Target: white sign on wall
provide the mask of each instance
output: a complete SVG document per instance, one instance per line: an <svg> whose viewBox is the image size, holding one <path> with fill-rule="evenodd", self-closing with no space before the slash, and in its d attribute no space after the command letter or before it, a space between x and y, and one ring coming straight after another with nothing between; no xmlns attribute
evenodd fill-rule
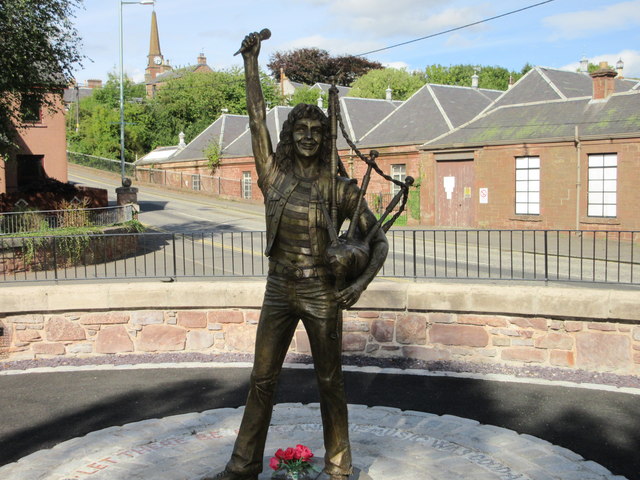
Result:
<svg viewBox="0 0 640 480"><path fill-rule="evenodd" d="M454 190L455 186L455 177L453 176L446 176L448 177L443 177L444 189L446 193L446 197L448 200L452 199L452 194Z"/></svg>
<svg viewBox="0 0 640 480"><path fill-rule="evenodd" d="M484 204L488 204L488 188L479 188L479 203Z"/></svg>

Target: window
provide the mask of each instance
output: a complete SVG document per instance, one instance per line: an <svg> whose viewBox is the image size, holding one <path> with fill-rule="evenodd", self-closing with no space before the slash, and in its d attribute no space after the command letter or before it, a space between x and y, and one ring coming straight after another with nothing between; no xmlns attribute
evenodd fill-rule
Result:
<svg viewBox="0 0 640 480"><path fill-rule="evenodd" d="M515 200L515 213L523 215L540 215L540 161L539 157L530 157L516 157Z"/></svg>
<svg viewBox="0 0 640 480"><path fill-rule="evenodd" d="M404 183L406 176L406 164L396 164L391 166L391 176L393 179ZM392 194L395 195L400 191L400 187L394 183L392 183Z"/></svg>
<svg viewBox="0 0 640 480"><path fill-rule="evenodd" d="M617 196L617 154L596 154L588 156L588 216L599 217L615 217L617 214L616 210Z"/></svg>
<svg viewBox="0 0 640 480"><path fill-rule="evenodd" d="M251 172L249 171L244 171L242 177L242 198L247 199L252 199L252 193Z"/></svg>
<svg viewBox="0 0 640 480"><path fill-rule="evenodd" d="M44 156L42 155L17 155L17 183L19 187L27 186L47 177L43 166Z"/></svg>
<svg viewBox="0 0 640 480"><path fill-rule="evenodd" d="M41 104L38 98L32 95L23 95L20 107L20 111L22 116L22 121L25 123L39 123L42 121L41 116Z"/></svg>
<svg viewBox="0 0 640 480"><path fill-rule="evenodd" d="M201 190L201 178L199 174L192 174L192 189L197 191Z"/></svg>

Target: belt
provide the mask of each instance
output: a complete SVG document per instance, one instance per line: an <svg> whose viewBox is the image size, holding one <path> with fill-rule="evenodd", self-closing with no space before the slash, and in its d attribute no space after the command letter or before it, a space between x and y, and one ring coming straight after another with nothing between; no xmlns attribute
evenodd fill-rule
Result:
<svg viewBox="0 0 640 480"><path fill-rule="evenodd" d="M278 262L272 260L269 264L269 274L274 274L281 275L288 278L295 279L299 279L320 277L324 277L328 276L328 270L325 266L305 267L299 267Z"/></svg>

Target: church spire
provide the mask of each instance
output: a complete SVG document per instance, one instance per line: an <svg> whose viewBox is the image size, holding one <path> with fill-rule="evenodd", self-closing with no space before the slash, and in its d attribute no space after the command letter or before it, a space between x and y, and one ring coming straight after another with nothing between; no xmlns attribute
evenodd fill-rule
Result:
<svg viewBox="0 0 640 480"><path fill-rule="evenodd" d="M156 86L155 81L156 77L172 69L168 61L165 60L161 52L160 45L156 13L154 9L152 12L151 23L150 44L148 56L148 63L145 72L145 82L147 85L147 96L152 97L155 93Z"/></svg>
<svg viewBox="0 0 640 480"><path fill-rule="evenodd" d="M155 9L152 13L151 23L150 44L149 52L148 56L150 65L152 62L154 57L161 56L160 44L159 37L156 14Z"/></svg>

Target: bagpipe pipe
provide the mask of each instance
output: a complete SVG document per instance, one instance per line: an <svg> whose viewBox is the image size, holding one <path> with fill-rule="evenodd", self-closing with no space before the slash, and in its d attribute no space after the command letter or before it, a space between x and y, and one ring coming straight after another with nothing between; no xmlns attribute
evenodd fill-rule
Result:
<svg viewBox="0 0 640 480"><path fill-rule="evenodd" d="M330 212L324 211L324 215L328 217L329 233L331 242L326 253L327 260L336 280L336 287L340 289L360 275L369 263L371 242L381 229L384 233L388 231L405 209L409 193L409 189L414 182L414 177L407 176L404 182L399 181L384 173L376 162L380 153L373 149L368 156L363 154L349 137L346 131L339 107L338 90L334 83L329 90L329 103L328 114L330 122L331 146L331 171L333 175L330 194ZM338 125L345 140L357 157L367 165L366 171L361 182L356 205L347 232L342 235L338 235L338 220L337 181L338 176L349 177L338 155L337 146ZM373 172L399 187L399 191L394 196L377 221L364 232L360 232L358 219L361 213L365 195L371 179ZM387 218L400 203L400 205L392 216L387 221Z"/></svg>

